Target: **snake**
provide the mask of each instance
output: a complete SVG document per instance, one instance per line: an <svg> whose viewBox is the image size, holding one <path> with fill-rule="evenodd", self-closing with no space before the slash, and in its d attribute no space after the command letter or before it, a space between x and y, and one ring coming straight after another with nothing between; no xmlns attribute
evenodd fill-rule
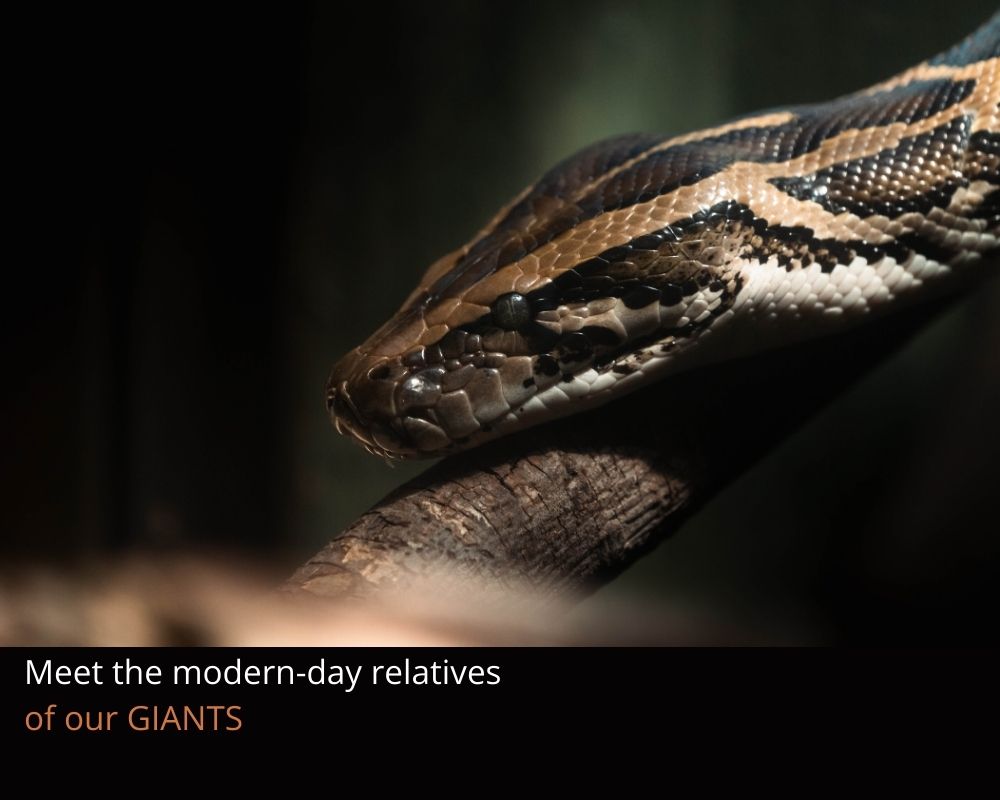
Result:
<svg viewBox="0 0 1000 800"><path fill-rule="evenodd" d="M446 455L552 419L599 406L655 381L692 369L836 334L902 307L969 286L995 270L1000 237L1000 22L999 12L959 44L877 85L830 101L749 114L709 129L677 136L627 134L595 143L558 164L507 204L468 243L434 262L395 315L335 365L326 386L326 405L336 429L387 460Z"/></svg>

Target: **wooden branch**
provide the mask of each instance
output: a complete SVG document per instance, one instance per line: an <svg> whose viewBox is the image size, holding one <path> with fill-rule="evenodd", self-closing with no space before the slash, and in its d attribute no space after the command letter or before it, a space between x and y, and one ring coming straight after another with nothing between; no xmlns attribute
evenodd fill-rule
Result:
<svg viewBox="0 0 1000 800"><path fill-rule="evenodd" d="M554 598L584 591L612 578L644 552L675 532L688 515L901 343L928 317L916 309L838 337L809 343L751 360L724 364L673 378L602 408L517 434L440 462L389 495L332 540L289 579L286 590L336 598L362 597L383 589L405 590L431 581L436 591L465 590L470 586L492 589L529 588L536 597Z"/></svg>

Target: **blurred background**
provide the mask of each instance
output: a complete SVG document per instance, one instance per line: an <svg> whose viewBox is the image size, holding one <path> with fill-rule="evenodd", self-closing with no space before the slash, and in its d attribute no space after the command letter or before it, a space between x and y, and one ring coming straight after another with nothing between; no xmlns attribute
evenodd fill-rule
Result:
<svg viewBox="0 0 1000 800"><path fill-rule="evenodd" d="M27 263L9 263L3 323L8 382L3 397L3 559L8 567L145 551L231 550L286 574L372 503L426 465L387 466L333 433L324 409L323 384L332 362L391 314L429 263L470 236L500 205L560 158L599 138L628 131L683 132L763 107L816 101L867 86L950 46L996 11L991 2L881 2L741 3L731 0L533 2L311 5L237 11L158 9L54 16L24 30L31 54L19 67L33 154L23 156L32 184L19 206L34 220ZM1000 286L995 282L932 323L908 348L852 389L728 489L672 538L573 613L595 616L638 605L657 618L733 632L732 638L811 643L928 644L996 642L1000 589L1000 550L996 506L1000 324Z"/></svg>

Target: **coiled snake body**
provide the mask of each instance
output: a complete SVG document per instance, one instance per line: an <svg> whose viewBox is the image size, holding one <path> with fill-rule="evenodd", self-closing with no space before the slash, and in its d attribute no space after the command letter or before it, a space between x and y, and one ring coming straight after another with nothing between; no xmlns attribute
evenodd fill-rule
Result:
<svg viewBox="0 0 1000 800"><path fill-rule="evenodd" d="M396 315L334 367L327 389L327 404L336 426L373 452L391 458L440 455L522 427L596 405L671 373L836 331L990 271L1000 246L1000 13L961 44L881 84L831 102L748 116L719 127L673 138L632 134L597 143L558 165L511 202L468 244L436 262Z"/></svg>

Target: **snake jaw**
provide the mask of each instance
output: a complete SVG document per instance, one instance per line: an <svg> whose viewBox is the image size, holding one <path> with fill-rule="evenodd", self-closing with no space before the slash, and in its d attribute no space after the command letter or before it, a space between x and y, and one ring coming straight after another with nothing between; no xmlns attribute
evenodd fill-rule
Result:
<svg viewBox="0 0 1000 800"><path fill-rule="evenodd" d="M483 353L463 353L461 358L444 359L438 345L429 354L422 348L400 358L371 357L361 348L351 352L335 366L327 384L327 408L336 430L352 439L367 450L388 459L438 456L463 446L468 437L488 426L483 414L492 418L508 412L509 406L496 398L502 396L499 366L506 358L496 353L490 359ZM513 362L503 371L506 376L524 382L522 374L530 374L530 366L521 363L520 370ZM445 351L452 353L455 340L468 338L463 334L445 343ZM469 338L471 346L479 346L475 338ZM474 397L475 413L469 399Z"/></svg>
<svg viewBox="0 0 1000 800"><path fill-rule="evenodd" d="M343 358L334 368L327 383L326 396L327 409L336 430L352 439L369 452L387 459L398 459L412 454L412 449L394 423L394 407L391 401L391 393L386 392L384 382L378 378L386 359L378 359L374 364L357 348Z"/></svg>

